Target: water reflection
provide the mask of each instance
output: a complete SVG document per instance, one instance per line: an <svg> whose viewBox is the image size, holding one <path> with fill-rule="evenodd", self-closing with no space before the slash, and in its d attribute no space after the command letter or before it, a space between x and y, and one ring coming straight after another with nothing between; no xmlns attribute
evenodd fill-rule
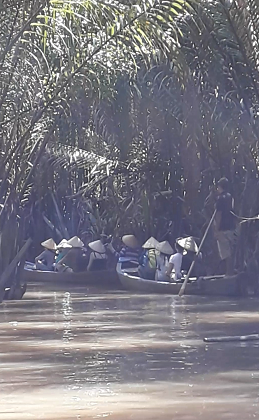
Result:
<svg viewBox="0 0 259 420"><path fill-rule="evenodd" d="M79 286L65 290L58 286L38 285L30 288L24 300L17 302L10 302L2 304L1 321L1 373L0 377L1 399L0 420L47 419L95 419L107 417L112 420L167 419L229 419L244 420L258 417L258 395L259 373L258 342L204 344L203 336L258 333L258 301L254 299L241 301L213 300L195 297L187 297L130 295L122 292L105 293Z"/></svg>

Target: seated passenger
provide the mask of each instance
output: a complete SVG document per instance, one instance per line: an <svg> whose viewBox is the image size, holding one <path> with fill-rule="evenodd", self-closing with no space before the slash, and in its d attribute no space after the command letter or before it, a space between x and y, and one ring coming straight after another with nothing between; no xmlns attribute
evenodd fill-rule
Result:
<svg viewBox="0 0 259 420"><path fill-rule="evenodd" d="M134 235L124 235L122 238L123 246L119 254L120 259L121 257L129 260L132 261L138 262L141 250L138 241Z"/></svg>
<svg viewBox="0 0 259 420"><path fill-rule="evenodd" d="M44 250L40 255L35 258L35 262L36 268L37 270L46 271L52 271L53 269L53 265L55 260L55 256L57 247L56 244L52 238L41 243L41 244L44 248Z"/></svg>
<svg viewBox="0 0 259 420"><path fill-rule="evenodd" d="M170 281L171 277L171 273L173 273L172 279L175 281L179 281L182 277L181 270L183 254L185 252L186 254L186 251L178 244L178 240L176 240L175 249L177 252L172 255L169 259L169 264L167 268L166 274L169 278Z"/></svg>
<svg viewBox="0 0 259 420"><path fill-rule="evenodd" d="M188 272L191 265L194 259L196 260L191 274L193 277L197 277L201 276L205 274L202 265L202 253L199 253L198 257L196 255L198 251L198 247L193 237L187 237L185 238L179 238L177 241L179 246L181 246L187 252L183 252L182 265L181 269L186 273Z"/></svg>
<svg viewBox="0 0 259 420"><path fill-rule="evenodd" d="M156 271L157 265L157 260L158 252L156 249L159 243L154 237L150 237L144 244L142 247L144 251L142 253L139 260L140 264L138 268L138 273L140 277L146 279L155 280Z"/></svg>
<svg viewBox="0 0 259 420"><path fill-rule="evenodd" d="M159 281L170 281L169 275L167 274L168 270L169 262L169 256L173 254L173 250L171 246L168 241L163 241L157 245L157 250L159 251L159 255L157 257L157 261L156 280Z"/></svg>
<svg viewBox="0 0 259 420"><path fill-rule="evenodd" d="M63 239L57 246L58 253L56 257L54 267L55 271L59 272L63 272L67 271L72 272L73 270L64 264L60 263L61 260L67 255L69 251L72 247L68 242L66 239Z"/></svg>
<svg viewBox="0 0 259 420"><path fill-rule="evenodd" d="M92 252L90 254L89 262L87 267L87 271L92 271L105 270L107 267L107 256L106 249L101 240L97 240L88 244L88 246Z"/></svg>
<svg viewBox="0 0 259 420"><path fill-rule="evenodd" d="M56 265L57 272L58 271L71 271L76 272L80 270L78 270L79 264L79 260L81 256L82 252L82 249L84 246L83 242L76 236L67 241L67 245L71 245L71 247L63 258L59 260L59 261ZM70 268L70 270L67 269Z"/></svg>

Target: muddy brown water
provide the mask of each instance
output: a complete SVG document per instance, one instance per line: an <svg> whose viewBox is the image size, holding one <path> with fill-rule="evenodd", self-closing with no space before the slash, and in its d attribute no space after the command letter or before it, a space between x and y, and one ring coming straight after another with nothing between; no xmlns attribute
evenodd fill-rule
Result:
<svg viewBox="0 0 259 420"><path fill-rule="evenodd" d="M59 286L38 284L30 286L23 300L15 302L7 302L1 305L0 372L0 420L18 420L41 419L48 420L87 419L132 420L190 420L194 419L209 420L233 419L238 420L259 419L259 342L205 344L202 339L207 336L259 333L259 301L252 298L245 300L212 299L197 297L183 297L131 294L120 291L100 291L80 286Z"/></svg>

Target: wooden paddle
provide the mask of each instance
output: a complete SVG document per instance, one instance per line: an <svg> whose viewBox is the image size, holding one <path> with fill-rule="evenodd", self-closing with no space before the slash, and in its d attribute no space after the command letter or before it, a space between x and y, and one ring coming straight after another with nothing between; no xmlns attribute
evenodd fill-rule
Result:
<svg viewBox="0 0 259 420"><path fill-rule="evenodd" d="M215 218L217 210L215 209L210 221L207 227L200 244L198 250L196 254L196 256L198 256L200 252L204 242L206 238L210 228ZM190 277L192 271L195 264L196 259L194 258L184 281L179 292L179 296L181 296L184 294L187 283Z"/></svg>

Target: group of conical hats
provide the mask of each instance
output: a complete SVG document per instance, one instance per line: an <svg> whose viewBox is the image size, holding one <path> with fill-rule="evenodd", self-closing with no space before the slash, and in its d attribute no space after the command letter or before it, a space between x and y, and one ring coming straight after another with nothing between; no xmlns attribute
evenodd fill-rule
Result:
<svg viewBox="0 0 259 420"><path fill-rule="evenodd" d="M76 248L84 248L84 243L76 236L75 236L69 240L63 239L57 246L52 238L48 239L40 244L45 248L51 250L63 249ZM171 255L175 252L168 241L158 242L154 237L150 237L144 244L141 248L148 249L156 249L162 253L167 255ZM185 238L178 238L175 242L186 252L192 252L197 253L199 248L192 237L187 237ZM131 248L136 249L140 247L139 243L137 239L134 235L124 235L122 238L122 242L127 246ZM106 253L106 249L101 240L97 240L88 244L89 248L97 253Z"/></svg>
<svg viewBox="0 0 259 420"><path fill-rule="evenodd" d="M184 250L182 254L186 254L188 252L198 253L198 247L195 241L192 237L187 237L185 238L180 238L176 239L176 244ZM161 252L168 255L172 255L173 251L172 247L171 246L168 241L162 241L164 242L160 242L157 246L156 249Z"/></svg>
<svg viewBox="0 0 259 420"><path fill-rule="evenodd" d="M64 239L57 245L52 238L49 239L41 243L42 246L47 249L50 250L66 249L75 248L82 248L84 247L84 243L76 236L75 236L68 240Z"/></svg>
<svg viewBox="0 0 259 420"><path fill-rule="evenodd" d="M64 239L57 245L52 238L48 239L40 244L45 248L49 250L56 250L65 249L78 248L82 248L84 247L84 243L76 236L75 236L69 240ZM89 248L98 253L105 253L106 251L105 247L104 246L101 241L102 240L98 240L88 244Z"/></svg>
<svg viewBox="0 0 259 420"><path fill-rule="evenodd" d="M168 241L164 241L160 242L155 239L154 237L150 237L143 245L142 248L147 249L155 249L162 253L166 254L167 255L171 255L175 252Z"/></svg>
<svg viewBox="0 0 259 420"><path fill-rule="evenodd" d="M156 249L161 252L168 255L173 255L174 251L168 241L158 242L154 237L150 237L142 246L142 248L147 249ZM177 238L176 243L187 252L191 252L198 253L198 247L193 237L188 237L184 238ZM134 235L126 235L122 237L123 243L127 246L135 249L139 247L139 243Z"/></svg>

